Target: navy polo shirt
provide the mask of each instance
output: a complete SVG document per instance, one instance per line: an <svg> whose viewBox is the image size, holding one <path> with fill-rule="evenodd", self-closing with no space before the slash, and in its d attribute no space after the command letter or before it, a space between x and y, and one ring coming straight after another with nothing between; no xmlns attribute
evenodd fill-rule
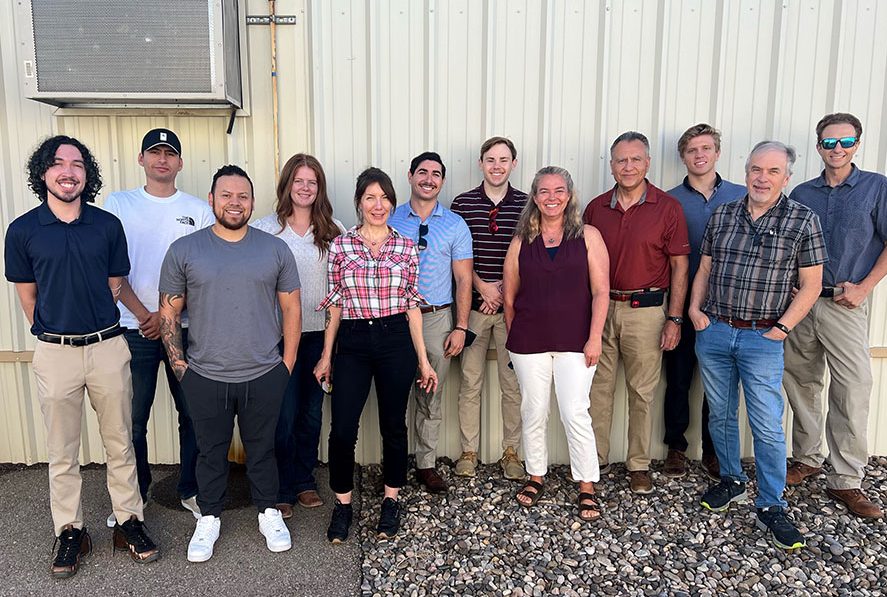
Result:
<svg viewBox="0 0 887 597"><path fill-rule="evenodd" d="M119 322L119 312L108 285L108 277L128 276L130 268L123 226L113 214L83 202L80 217L69 223L61 222L44 202L12 222L7 231L5 242L5 274L8 281L15 283L37 283L37 298L31 332L35 335L45 332L60 334L88 334L110 327Z"/></svg>

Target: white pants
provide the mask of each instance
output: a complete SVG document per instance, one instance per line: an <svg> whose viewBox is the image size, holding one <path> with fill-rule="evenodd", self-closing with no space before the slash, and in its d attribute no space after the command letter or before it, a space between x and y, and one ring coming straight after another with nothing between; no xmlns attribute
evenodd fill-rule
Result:
<svg viewBox="0 0 887 597"><path fill-rule="evenodd" d="M569 451L572 477L575 481L598 482L600 475L595 438L589 413L589 393L596 367L586 367L583 353L551 352L531 354L518 354L511 352L510 356L520 387L522 399L521 407L522 435L527 473L536 476L545 476L548 466L548 457L546 429L550 408L551 383L553 377L560 415L565 431Z"/></svg>

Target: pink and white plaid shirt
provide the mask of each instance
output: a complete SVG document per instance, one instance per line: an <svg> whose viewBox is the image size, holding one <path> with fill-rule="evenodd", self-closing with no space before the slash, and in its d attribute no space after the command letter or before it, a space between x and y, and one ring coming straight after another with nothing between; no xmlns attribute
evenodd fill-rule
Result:
<svg viewBox="0 0 887 597"><path fill-rule="evenodd" d="M329 251L328 270L330 291L316 309L321 310L334 306L342 307L344 319L365 319L385 317L401 313L425 303L418 291L418 276L419 258L416 244L389 227L390 235L382 245L378 257L374 257L357 232L356 226L332 241Z"/></svg>

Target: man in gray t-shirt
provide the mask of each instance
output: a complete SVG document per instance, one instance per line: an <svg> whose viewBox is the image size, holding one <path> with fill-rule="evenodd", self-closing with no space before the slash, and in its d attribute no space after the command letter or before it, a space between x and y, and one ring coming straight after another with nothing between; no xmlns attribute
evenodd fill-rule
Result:
<svg viewBox="0 0 887 597"><path fill-rule="evenodd" d="M173 241L164 259L159 283L161 336L173 370L180 381L194 425L199 452L197 465L198 503L202 514L188 547L188 561L199 562L209 560L218 537L227 481L227 456L236 415L247 461L253 500L258 509L259 528L270 551L278 552L291 549L290 534L277 509L278 478L274 450L274 434L283 394L295 362L301 325L299 278L295 261L284 241L246 225L254 209L253 184L244 170L229 164L215 173L209 199L217 222L213 226ZM187 360L182 345L180 316L187 302L189 319ZM284 348L282 360L277 347L282 335Z"/></svg>

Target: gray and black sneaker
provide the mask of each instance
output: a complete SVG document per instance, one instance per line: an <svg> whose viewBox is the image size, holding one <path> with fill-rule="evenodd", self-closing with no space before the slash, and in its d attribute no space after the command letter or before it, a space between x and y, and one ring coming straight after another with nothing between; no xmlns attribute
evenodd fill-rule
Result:
<svg viewBox="0 0 887 597"><path fill-rule="evenodd" d="M709 488L702 497L700 502L701 506L715 512L721 512L726 510L732 502L744 502L747 498L745 483L732 479L722 479L719 483Z"/></svg>
<svg viewBox="0 0 887 597"><path fill-rule="evenodd" d="M56 540L59 547L51 567L51 575L55 578L68 578L75 575L83 558L91 553L92 545L90 536L86 528L80 529L69 527L63 530Z"/></svg>
<svg viewBox="0 0 887 597"><path fill-rule="evenodd" d="M347 539L349 530L353 519L352 503L344 504L336 500L327 532L327 536L329 541L334 544L342 543Z"/></svg>
<svg viewBox="0 0 887 597"><path fill-rule="evenodd" d="M770 533L772 542L778 547L787 550L797 550L806 547L806 541L803 535L798 531L785 512L781 507L776 506L767 508L758 508L756 525L762 530Z"/></svg>
<svg viewBox="0 0 887 597"><path fill-rule="evenodd" d="M377 529L378 538L384 540L392 538L396 536L400 528L401 508L398 500L388 497L383 500L381 507L381 514Z"/></svg>

